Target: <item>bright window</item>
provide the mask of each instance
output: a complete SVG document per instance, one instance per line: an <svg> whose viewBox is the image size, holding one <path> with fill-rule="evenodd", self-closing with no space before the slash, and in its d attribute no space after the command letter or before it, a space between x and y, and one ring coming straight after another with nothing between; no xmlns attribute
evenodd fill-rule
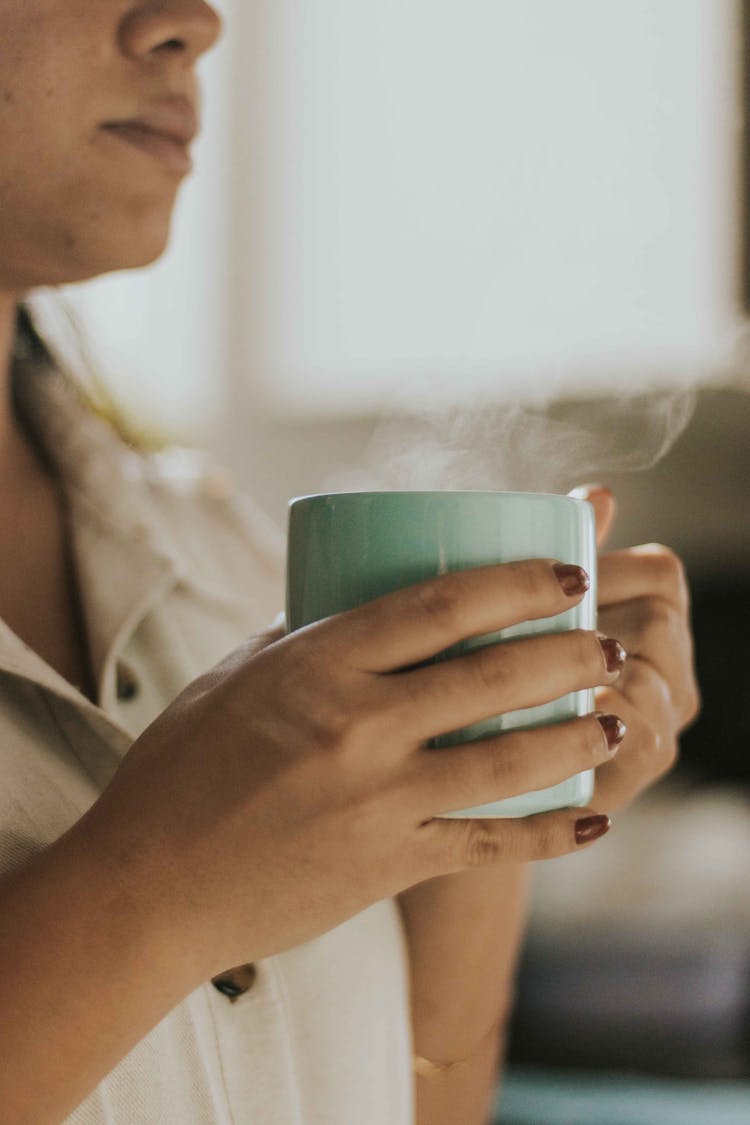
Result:
<svg viewBox="0 0 750 1125"><path fill-rule="evenodd" d="M240 262L240 348L251 397L279 417L352 415L409 396L412 388L453 397L466 389L567 391L646 382L682 382L719 364L734 322L737 34L735 4L726 0L516 0L273 0L261 21L249 15L267 82L262 107L264 127L253 125L239 142L256 146L246 160L248 196L256 207Z"/></svg>
<svg viewBox="0 0 750 1125"><path fill-rule="evenodd" d="M196 147L197 172L182 190L169 253L150 270L114 275L70 292L86 323L96 360L132 403L178 436L200 435L229 408L280 421L356 416L428 394L432 402L488 390L502 398L684 382L720 367L735 323L734 294L738 269L739 19L732 0L224 0L228 32L221 49L201 64L205 87L205 135Z"/></svg>

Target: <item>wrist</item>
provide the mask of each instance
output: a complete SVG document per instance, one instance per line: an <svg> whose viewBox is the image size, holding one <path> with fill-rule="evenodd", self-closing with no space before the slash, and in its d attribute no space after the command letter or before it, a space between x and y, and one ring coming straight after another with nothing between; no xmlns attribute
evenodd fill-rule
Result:
<svg viewBox="0 0 750 1125"><path fill-rule="evenodd" d="M477 1057L483 1056L490 1047L496 1052L505 1034L507 1021L503 1018L499 1018L492 1026L473 1046L465 1050L461 1057L448 1060L438 1060L426 1057L416 1052L413 1055L413 1071L419 1078L436 1079L451 1076L459 1071L467 1069Z"/></svg>
<svg viewBox="0 0 750 1125"><path fill-rule="evenodd" d="M177 892L181 882L167 853L155 841L120 836L94 806L89 815L82 818L58 844L62 861L67 867L75 866L86 885L88 894L96 897L103 926L111 928L122 957L132 964L149 964L154 979L159 978L167 996L176 1004L212 974L208 956L201 956L200 928L185 909Z"/></svg>

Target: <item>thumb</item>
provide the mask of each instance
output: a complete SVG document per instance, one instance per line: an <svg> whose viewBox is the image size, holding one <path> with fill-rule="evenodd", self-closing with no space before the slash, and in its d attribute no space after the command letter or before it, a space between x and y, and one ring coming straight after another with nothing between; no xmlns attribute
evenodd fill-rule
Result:
<svg viewBox="0 0 750 1125"><path fill-rule="evenodd" d="M605 486L597 484L585 484L574 489L568 494L573 498L586 500L592 504L595 513L597 549L602 549L616 518L617 507L615 498L611 491Z"/></svg>

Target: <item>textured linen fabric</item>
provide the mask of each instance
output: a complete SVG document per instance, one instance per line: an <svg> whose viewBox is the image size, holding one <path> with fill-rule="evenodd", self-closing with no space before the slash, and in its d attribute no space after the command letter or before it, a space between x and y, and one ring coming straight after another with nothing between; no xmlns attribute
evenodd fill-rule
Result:
<svg viewBox="0 0 750 1125"><path fill-rule="evenodd" d="M107 424L89 413L71 383L55 372L40 370L25 375L20 396L21 414L53 462L63 489L98 693L96 706L50 667L0 620L0 874L16 868L67 830L96 799L134 739L189 682L274 619L282 605L282 548L280 532L246 499L235 494L223 476L196 457L139 454L125 446ZM397 903L387 898L311 942L256 962L257 978L250 990L233 1003L206 982L163 1019L70 1116L66 1125L412 1125L414 1116L407 946ZM133 694L116 690L124 678L136 686Z"/></svg>

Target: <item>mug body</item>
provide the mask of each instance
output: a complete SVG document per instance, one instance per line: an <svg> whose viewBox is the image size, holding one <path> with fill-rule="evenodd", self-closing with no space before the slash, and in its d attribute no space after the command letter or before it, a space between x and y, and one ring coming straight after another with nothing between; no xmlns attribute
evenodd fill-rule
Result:
<svg viewBox="0 0 750 1125"><path fill-rule="evenodd" d="M484 645L502 643L516 637L596 627L596 552L594 512L589 502L554 494L438 491L323 494L296 499L290 503L287 572L287 623L291 631L391 592L452 571L535 558L552 558L584 567L591 579L591 588L578 604L554 618L523 622L499 632L468 639L435 656L435 660L446 660ZM589 713L594 709L593 689L569 694L541 706L508 712L432 740L435 753L444 747L500 734L509 730L559 722ZM589 803L594 789L591 769L550 787L467 809L446 811L440 815L452 817L514 817Z"/></svg>

